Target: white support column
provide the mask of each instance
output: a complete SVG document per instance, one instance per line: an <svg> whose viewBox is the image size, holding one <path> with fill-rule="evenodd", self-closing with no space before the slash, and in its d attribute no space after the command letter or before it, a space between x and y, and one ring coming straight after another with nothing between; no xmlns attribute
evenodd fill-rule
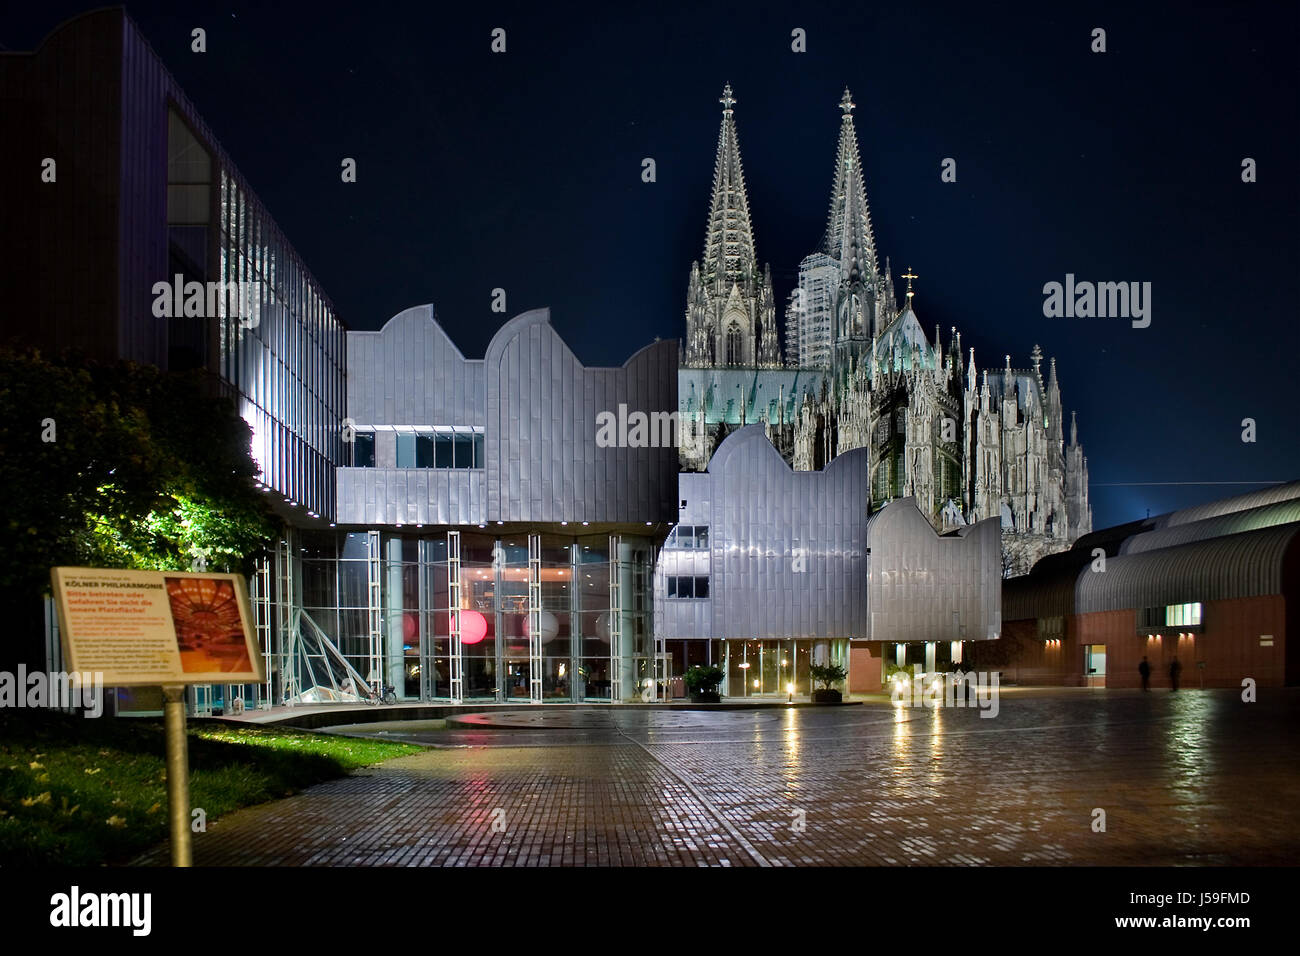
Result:
<svg viewBox="0 0 1300 956"><path fill-rule="evenodd" d="M296 585L293 572L296 543L296 533L292 527L286 527L274 554L275 572L275 600L280 652L281 700L295 696L301 692L302 686L296 650L296 643L291 636L295 627Z"/></svg>
<svg viewBox="0 0 1300 956"><path fill-rule="evenodd" d="M462 703L464 691L461 633L461 611L462 605L461 582L461 540L459 531L448 531L448 590L450 643L449 654L450 695L452 703Z"/></svg>
<svg viewBox="0 0 1300 956"><path fill-rule="evenodd" d="M542 603L540 569L541 565L541 540L539 534L529 533L528 538L528 617L530 669L529 678L530 702L540 703L543 698L542 658L541 653L541 617Z"/></svg>
<svg viewBox="0 0 1300 956"><path fill-rule="evenodd" d="M619 536L611 535L609 539L609 626L610 648L610 693L612 702L622 701L623 661L622 634L622 598L620 582L621 576L621 564L619 560Z"/></svg>
<svg viewBox="0 0 1300 956"><path fill-rule="evenodd" d="M263 658L265 680L260 693L261 698L256 705L259 709L264 706L269 707L274 703L273 682L272 613L271 578L271 557L263 557L257 561L252 583L252 601L257 635Z"/></svg>
<svg viewBox="0 0 1300 956"><path fill-rule="evenodd" d="M394 535L387 542L386 562L381 565L381 579L386 576L386 582L380 593L381 620L386 621L386 626L381 632L381 670L383 683L392 686L398 699L405 698L405 619L412 595L407 593L402 554L403 541ZM417 580L415 607L419 608ZM386 610L384 606L385 595L387 600Z"/></svg>
<svg viewBox="0 0 1300 956"><path fill-rule="evenodd" d="M382 566L380 531L368 531L367 536L368 612L368 661L366 679L378 696L382 697L384 680L382 659L383 655L382 640L383 635L381 570Z"/></svg>

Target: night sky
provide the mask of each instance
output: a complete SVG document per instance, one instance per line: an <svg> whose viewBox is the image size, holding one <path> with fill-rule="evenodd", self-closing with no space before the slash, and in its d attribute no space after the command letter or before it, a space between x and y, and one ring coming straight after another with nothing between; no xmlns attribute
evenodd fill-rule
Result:
<svg viewBox="0 0 1300 956"><path fill-rule="evenodd" d="M405 307L433 301L440 320L467 356L478 357L505 317L490 310L492 288L506 289L509 315L547 305L560 333L586 364L617 365L654 338L682 338L688 267L701 256L724 83L731 82L759 258L771 264L781 316L801 258L813 250L825 229L843 89L851 87L877 243L898 277L909 266L917 273L915 309L926 331L957 325L980 367L1027 366L1035 342L1057 359L1066 410L1076 410L1089 461L1096 528L1259 486L1210 482L1270 482L1300 477L1296 430L1298 200L1297 4L1023 6L908 3L695 6L677 12L657 2L581 13L541 4L207 4L131 3L129 11L353 329L376 329ZM1042 286L1069 273L1081 280L1152 282L1152 325L1141 330L1120 318L1044 318ZM0 17L0 45L29 51L62 20L94 6L46 1ZM207 29L208 53L190 53L190 29ZM357 158L358 183L340 182L341 158ZM490 32L507 29L507 53L490 53ZM1106 29L1107 53L1090 53L1092 28ZM939 181L944 157L957 159L957 183ZM1256 159L1258 183L1242 183L1242 158ZM657 183L641 182L642 158L656 159ZM1257 421L1257 443L1241 442L1243 417ZM791 30L806 30L807 53L791 52Z"/></svg>

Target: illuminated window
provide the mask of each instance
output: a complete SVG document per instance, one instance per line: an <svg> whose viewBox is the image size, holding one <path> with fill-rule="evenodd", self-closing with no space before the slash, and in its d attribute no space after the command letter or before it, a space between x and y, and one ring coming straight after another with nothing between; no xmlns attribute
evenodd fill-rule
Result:
<svg viewBox="0 0 1300 956"><path fill-rule="evenodd" d="M1202 606L1200 602L1167 606L1165 610L1165 625L1170 626L1199 626L1202 622Z"/></svg>

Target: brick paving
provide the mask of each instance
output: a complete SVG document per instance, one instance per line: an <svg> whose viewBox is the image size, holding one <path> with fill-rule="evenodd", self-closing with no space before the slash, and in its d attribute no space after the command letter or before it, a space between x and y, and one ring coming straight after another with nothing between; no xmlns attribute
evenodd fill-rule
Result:
<svg viewBox="0 0 1300 956"><path fill-rule="evenodd" d="M854 707L701 713L604 708L552 721L552 729L531 729L535 721L505 720L502 727L428 729L409 723L349 729L426 743L430 749L213 822L194 842L196 865L587 866L1016 865L1290 865L1300 858L1300 690L1263 690L1260 703L1243 704L1234 692L1012 691L1003 692L997 718L980 718L978 709L896 709L880 701ZM1106 811L1105 832L1093 832L1094 808ZM166 863L162 846L139 862Z"/></svg>

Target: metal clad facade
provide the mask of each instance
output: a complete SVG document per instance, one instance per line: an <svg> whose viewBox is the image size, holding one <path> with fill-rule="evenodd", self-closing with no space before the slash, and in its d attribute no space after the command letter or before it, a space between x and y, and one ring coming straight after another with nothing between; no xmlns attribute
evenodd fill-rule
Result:
<svg viewBox="0 0 1300 956"><path fill-rule="evenodd" d="M872 611L871 639L886 641L986 640L999 637L1001 629L1001 558L1000 519L988 518L951 535L939 536L917 508L912 497L894 501L872 517L867 539L871 550L870 604Z"/></svg>
<svg viewBox="0 0 1300 956"><path fill-rule="evenodd" d="M1300 531L1300 521L1288 524L1200 541L1177 547L1120 556L1107 560L1105 573L1095 573L1087 569L1079 573L1076 586L1076 614L1131 608L1136 609L1283 593L1283 561Z"/></svg>
<svg viewBox="0 0 1300 956"><path fill-rule="evenodd" d="M656 606L662 636L669 638L867 638L866 543L869 480L865 448L844 453L819 472L793 472L769 442L762 426L749 426L732 433L717 449L706 473L680 475L681 524L709 526L708 551L664 550L656 576ZM667 599L666 580L669 575L710 575L709 599Z"/></svg>
<svg viewBox="0 0 1300 956"><path fill-rule="evenodd" d="M1185 524L1290 500L1300 498L1300 481L1292 481L1248 493L1214 501L1173 512L1159 520L1158 527L1165 527Z"/></svg>
<svg viewBox="0 0 1300 956"><path fill-rule="evenodd" d="M1134 554L1191 543L1197 541L1300 521L1300 498L1291 498L1266 505L1190 522L1170 524L1160 529L1136 535L1126 540L1120 548L1121 554Z"/></svg>
<svg viewBox="0 0 1300 956"><path fill-rule="evenodd" d="M376 467L339 469L339 522L350 524L474 524L499 521L534 522L668 523L675 517L677 449L671 442L660 447L600 447L597 441L598 414L672 412L676 407L677 350L674 342L661 342L641 350L621 368L585 368L553 329L546 309L525 313L507 322L491 341L484 360L466 360L435 320L432 305L409 309L390 320L381 331L348 333L348 413L359 429L374 428ZM484 432L484 466L472 469L396 468L396 428L477 427ZM404 361L414 355L420 364L407 369Z"/></svg>

